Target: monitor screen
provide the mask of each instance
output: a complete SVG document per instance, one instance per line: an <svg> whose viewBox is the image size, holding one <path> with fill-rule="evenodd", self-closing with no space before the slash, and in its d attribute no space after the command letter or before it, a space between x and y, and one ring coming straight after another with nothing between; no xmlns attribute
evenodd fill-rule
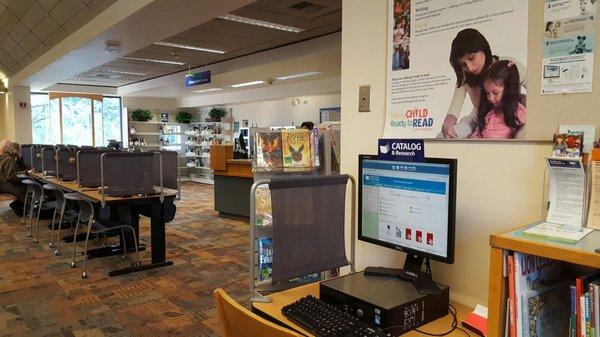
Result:
<svg viewBox="0 0 600 337"><path fill-rule="evenodd" d="M447 263L454 263L455 196L456 188L456 159L425 158L425 162L403 162L378 160L377 156L359 155L359 239L379 245Z"/></svg>

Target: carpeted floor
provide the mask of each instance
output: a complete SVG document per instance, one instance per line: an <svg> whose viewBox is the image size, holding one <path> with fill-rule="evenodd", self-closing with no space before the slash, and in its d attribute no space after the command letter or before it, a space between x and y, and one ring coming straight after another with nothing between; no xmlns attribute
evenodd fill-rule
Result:
<svg viewBox="0 0 600 337"><path fill-rule="evenodd" d="M130 261L115 257L90 260L88 265L89 279L81 279L81 268L71 269L69 265L72 252L72 244L64 245L62 257L55 257L48 246L50 231L45 228L40 230L40 243L36 244L26 237L26 228L8 207L9 199L0 198L0 336L66 336L86 337L169 336L219 336L217 319L213 303L212 290L221 286L236 299L248 305L248 247L249 231L247 222L220 218L213 208L213 186L185 182L182 187L183 200L177 201L177 214L174 220L167 224L167 256L174 266L110 278L106 277L109 270L127 266ZM149 220L143 217L141 225L141 240L150 243ZM150 261L150 250L142 253L142 261Z"/></svg>

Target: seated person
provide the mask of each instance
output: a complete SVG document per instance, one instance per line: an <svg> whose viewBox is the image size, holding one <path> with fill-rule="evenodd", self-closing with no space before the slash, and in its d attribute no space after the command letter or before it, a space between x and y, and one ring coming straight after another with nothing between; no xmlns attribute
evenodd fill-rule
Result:
<svg viewBox="0 0 600 337"><path fill-rule="evenodd" d="M9 205L18 216L23 216L23 210L26 188L21 182L17 175L19 172L19 167L17 163L17 157L14 152L18 153L19 146L7 140L3 140L0 144L0 148L2 153L0 156L0 188L1 190L14 196L17 199Z"/></svg>
<svg viewBox="0 0 600 337"><path fill-rule="evenodd" d="M301 128L311 130L314 128L314 123L310 121L306 121L301 124Z"/></svg>

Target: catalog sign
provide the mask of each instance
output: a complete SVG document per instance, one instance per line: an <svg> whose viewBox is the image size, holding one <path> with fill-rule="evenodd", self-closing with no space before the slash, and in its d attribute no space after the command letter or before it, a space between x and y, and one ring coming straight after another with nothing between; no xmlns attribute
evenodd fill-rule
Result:
<svg viewBox="0 0 600 337"><path fill-rule="evenodd" d="M405 0L388 0L387 97L386 123L384 137L395 138L483 138L506 139L520 138L524 136L526 121L526 77L528 0L445 0L427 1ZM512 88L504 93L501 88Z"/></svg>
<svg viewBox="0 0 600 337"><path fill-rule="evenodd" d="M397 161L420 162L424 161L424 140L395 139L379 139L378 146L378 159L382 160Z"/></svg>
<svg viewBox="0 0 600 337"><path fill-rule="evenodd" d="M189 74L185 76L185 86L187 87L194 86L211 83L211 72L210 70L202 72L193 74Z"/></svg>

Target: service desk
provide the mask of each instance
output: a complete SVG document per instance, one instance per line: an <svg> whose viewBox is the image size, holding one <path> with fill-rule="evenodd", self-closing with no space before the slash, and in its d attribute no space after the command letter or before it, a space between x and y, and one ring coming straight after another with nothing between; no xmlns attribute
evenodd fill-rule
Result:
<svg viewBox="0 0 600 337"><path fill-rule="evenodd" d="M214 177L214 204L215 210L223 214L250 217L250 190L253 183L252 160L248 159L233 159L233 147L226 145L220 145L216 146L211 146L211 167Z"/></svg>
<svg viewBox="0 0 600 337"><path fill-rule="evenodd" d="M271 298L273 302L267 303L252 302L252 311L262 317L281 325L296 331L306 336L314 336L313 334L291 321L281 313L281 309L285 306L309 294L319 298L319 283L317 282L268 295L267 297ZM452 315L448 315L420 327L419 330L433 334L447 332L451 326L453 320ZM460 304L452 303L458 311L457 316L458 321L461 322L469 312L468 308ZM457 329L447 336L465 336L464 332ZM423 336L422 334L412 331L401 336ZM466 330L470 336L477 336L470 331ZM459 322L459 327L463 328Z"/></svg>

